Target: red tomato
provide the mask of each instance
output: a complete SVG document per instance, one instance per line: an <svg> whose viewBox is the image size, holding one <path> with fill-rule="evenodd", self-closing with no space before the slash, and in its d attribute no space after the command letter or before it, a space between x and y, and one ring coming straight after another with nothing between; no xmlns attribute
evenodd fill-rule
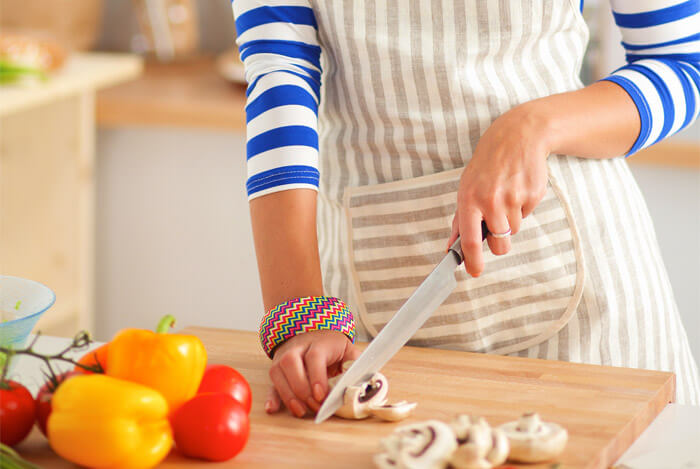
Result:
<svg viewBox="0 0 700 469"><path fill-rule="evenodd" d="M243 406L248 414L250 412L252 403L252 395L250 387L245 378L235 369L225 365L208 365L204 374L197 393L222 393L229 394Z"/></svg>
<svg viewBox="0 0 700 469"><path fill-rule="evenodd" d="M56 385L49 380L40 388L36 398L36 419L37 425L42 433L47 437L47 432L46 428L48 418L51 412L51 400L54 393L60 384L70 377L76 375L81 374L74 371L70 371L61 374L57 376L58 384Z"/></svg>
<svg viewBox="0 0 700 469"><path fill-rule="evenodd" d="M89 352L82 356L78 362L80 364L93 367L99 365L104 372L106 370L108 353L108 343L106 343L96 349ZM78 373L88 374L92 374L92 372L83 369L75 365L74 371Z"/></svg>
<svg viewBox="0 0 700 469"><path fill-rule="evenodd" d="M249 422L247 413L240 403L227 394L221 393L206 393L197 395L180 407L171 417L174 439L178 450L186 456L213 461L225 461L232 458L241 451L247 442L249 431Z"/></svg>
<svg viewBox="0 0 700 469"><path fill-rule="evenodd" d="M9 446L14 446L23 440L31 430L35 416L35 405L34 400L31 394L24 386L17 382L8 380L0 384L0 442Z"/></svg>

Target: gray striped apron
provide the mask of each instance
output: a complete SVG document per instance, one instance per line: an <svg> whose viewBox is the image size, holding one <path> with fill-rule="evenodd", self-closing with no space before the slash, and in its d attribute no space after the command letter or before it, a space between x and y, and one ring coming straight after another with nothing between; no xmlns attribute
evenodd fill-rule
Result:
<svg viewBox="0 0 700 469"><path fill-rule="evenodd" d="M319 246L326 293L346 299L357 315L361 336L371 337L380 330L444 254L455 206L459 177L479 139L495 118L516 105L536 98L580 88L579 72L589 33L574 0L335 0L313 3L322 47L323 82L319 122L321 184L318 211ZM698 372L679 316L645 202L623 157L598 160L551 154L548 160L549 180L545 197L512 239L512 250L505 256L494 256L484 247L484 275L471 279L461 268L456 272L458 287L413 338L412 345L671 371L677 373L677 402L700 404Z"/></svg>

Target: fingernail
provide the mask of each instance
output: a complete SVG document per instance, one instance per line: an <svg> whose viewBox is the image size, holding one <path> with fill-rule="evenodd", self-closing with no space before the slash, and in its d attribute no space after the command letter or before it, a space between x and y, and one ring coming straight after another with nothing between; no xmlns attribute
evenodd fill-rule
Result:
<svg viewBox="0 0 700 469"><path fill-rule="evenodd" d="M290 408L291 411L298 417L303 417L306 412L303 405L302 406L301 402L296 399L292 399L289 404Z"/></svg>
<svg viewBox="0 0 700 469"><path fill-rule="evenodd" d="M270 401L266 401L264 408L267 413L270 413L272 409L272 402Z"/></svg>
<svg viewBox="0 0 700 469"><path fill-rule="evenodd" d="M315 383L313 387L313 393L314 397L318 402L322 402L324 400L325 396L323 390L323 389L320 383Z"/></svg>
<svg viewBox="0 0 700 469"><path fill-rule="evenodd" d="M308 406L313 412L317 412L320 407L318 403L314 398L310 397L306 400L307 407Z"/></svg>

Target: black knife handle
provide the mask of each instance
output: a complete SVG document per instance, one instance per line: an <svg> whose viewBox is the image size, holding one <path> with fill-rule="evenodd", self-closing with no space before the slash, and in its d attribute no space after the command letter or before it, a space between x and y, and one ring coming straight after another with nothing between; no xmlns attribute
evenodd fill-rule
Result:
<svg viewBox="0 0 700 469"><path fill-rule="evenodd" d="M461 247L461 237L458 237L450 248L449 251L453 253L457 256L459 263L462 263L464 259ZM488 227L487 226L485 220L481 221L482 238L482 242L484 241L489 233Z"/></svg>

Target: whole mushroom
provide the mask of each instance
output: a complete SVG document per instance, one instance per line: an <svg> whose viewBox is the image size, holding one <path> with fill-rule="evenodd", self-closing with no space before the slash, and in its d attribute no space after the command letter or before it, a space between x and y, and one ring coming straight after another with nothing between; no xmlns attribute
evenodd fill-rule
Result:
<svg viewBox="0 0 700 469"><path fill-rule="evenodd" d="M385 452L374 457L375 464L381 469L444 469L448 464L457 446L456 438L451 427L445 423L437 420L430 420L423 422L399 427L389 436L380 441Z"/></svg>
<svg viewBox="0 0 700 469"><path fill-rule="evenodd" d="M510 443L510 453L508 459L515 462L543 462L554 458L564 450L568 439L568 432L562 427L554 423L543 422L537 413L525 413L519 420L504 424L500 427Z"/></svg>

